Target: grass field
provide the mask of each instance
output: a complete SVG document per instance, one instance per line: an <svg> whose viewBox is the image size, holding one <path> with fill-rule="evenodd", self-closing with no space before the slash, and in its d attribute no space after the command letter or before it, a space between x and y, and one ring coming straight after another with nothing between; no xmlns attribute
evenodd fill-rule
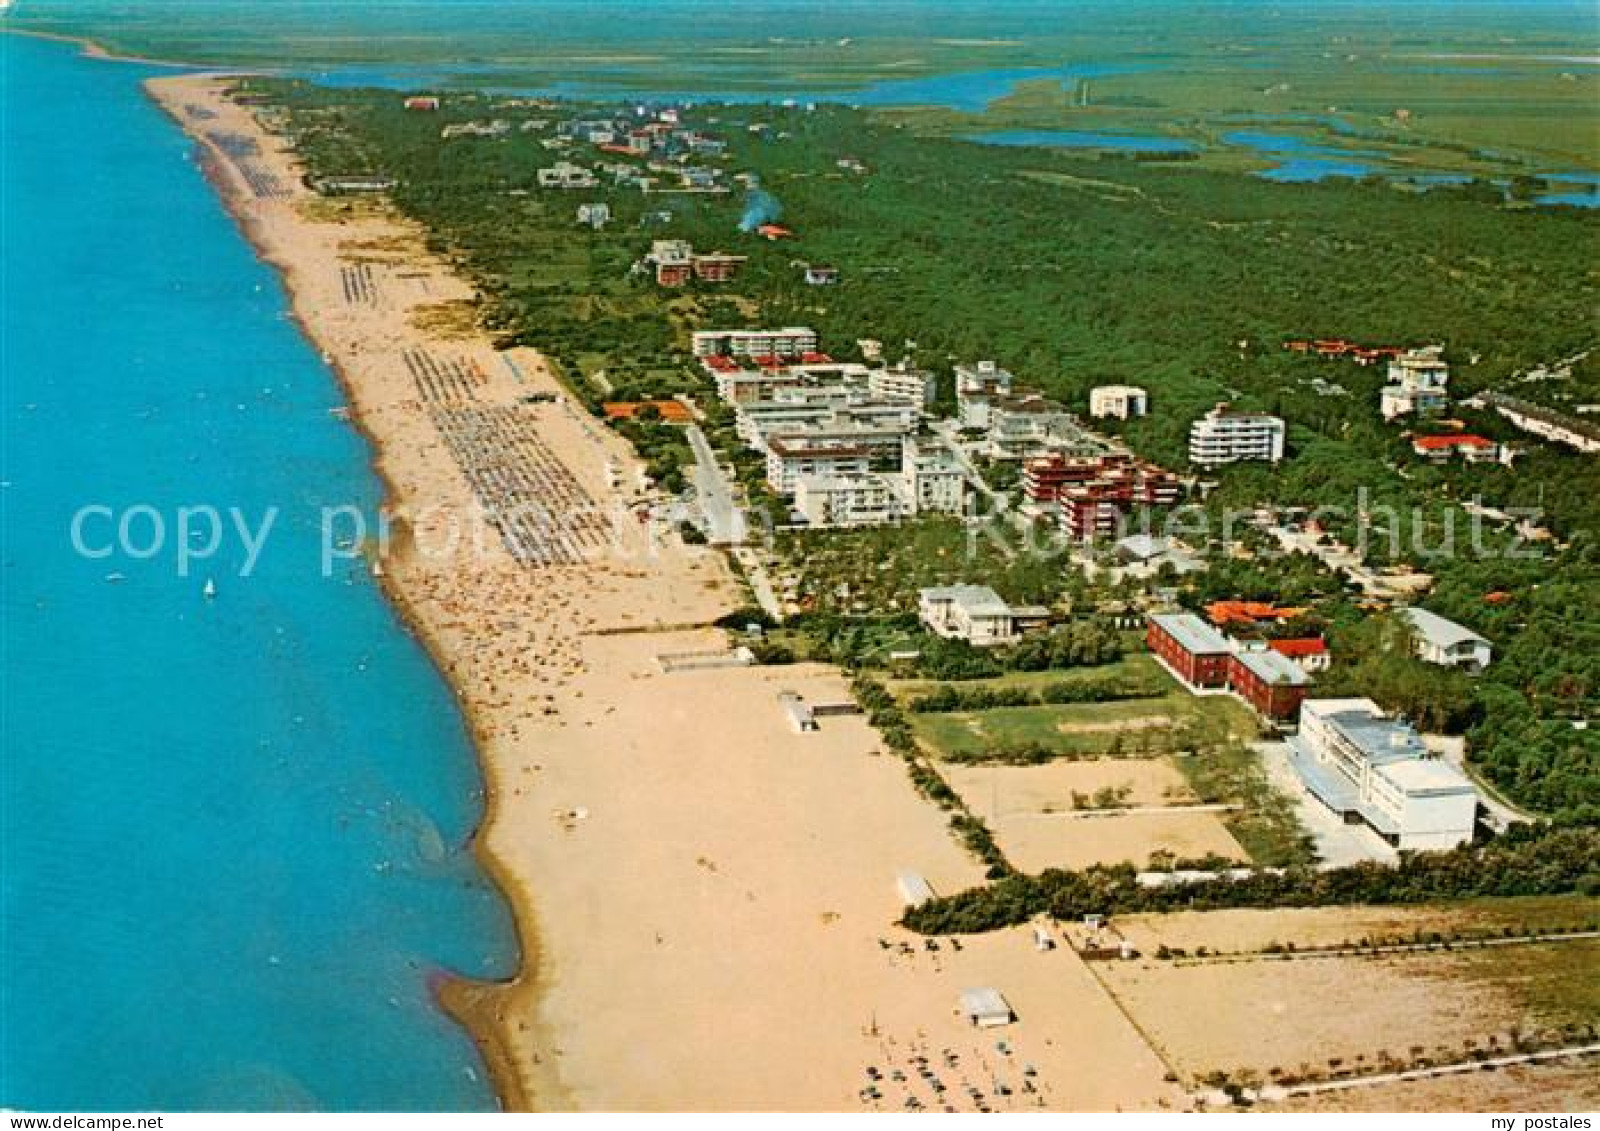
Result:
<svg viewBox="0 0 1600 1131"><path fill-rule="evenodd" d="M1172 681L1148 655L1132 655L1114 663L1068 669L1036 672L1012 672L993 678L961 681L957 686L964 692L1019 689L1036 690L1062 683L1114 683L1120 685L1149 686L1153 695L1164 694ZM889 680L888 688L905 704L942 686L941 681L922 679Z"/></svg>
<svg viewBox="0 0 1600 1131"><path fill-rule="evenodd" d="M1222 813L1189 809L1195 799L1184 778L1166 758L1059 762L1030 766L948 766L944 775L972 811L986 821L1011 864L1025 871L1128 863L1144 868L1155 856L1191 860L1217 856L1244 863L1248 856L1227 830Z"/></svg>

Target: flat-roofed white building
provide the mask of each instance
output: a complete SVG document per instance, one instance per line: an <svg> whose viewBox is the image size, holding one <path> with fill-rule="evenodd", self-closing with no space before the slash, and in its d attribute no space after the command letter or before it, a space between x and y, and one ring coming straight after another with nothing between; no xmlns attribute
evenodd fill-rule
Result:
<svg viewBox="0 0 1600 1131"><path fill-rule="evenodd" d="M777 494L792 495L801 477L819 477L828 478L864 475L870 471L874 452L872 448L861 444L818 443L804 437L778 436L767 440L767 483Z"/></svg>
<svg viewBox="0 0 1600 1131"><path fill-rule="evenodd" d="M1473 784L1453 764L1431 756L1415 731L1404 722L1386 717L1370 699L1306 700L1301 706L1299 733L1290 739L1290 764L1312 795L1348 823L1366 823L1388 842L1403 850L1439 850L1453 847L1472 839L1479 797Z"/></svg>
<svg viewBox="0 0 1600 1131"><path fill-rule="evenodd" d="M986 585L957 584L923 589L919 593L919 617L935 634L952 639L960 639L979 647L1011 643L1029 630L1043 626L1049 619L1049 609L1033 606L1012 606Z"/></svg>
<svg viewBox="0 0 1600 1131"><path fill-rule="evenodd" d="M714 356L795 358L818 351L819 338L815 330L803 327L788 327L780 329L754 330L706 330L693 332L691 339L693 355L698 358Z"/></svg>
<svg viewBox="0 0 1600 1131"><path fill-rule="evenodd" d="M987 407L986 454L992 459L1019 460L1034 457L1052 450L1103 450L1104 444L1089 441L1073 414L1057 403L1034 393L1028 396L996 398Z"/></svg>
<svg viewBox="0 0 1600 1131"><path fill-rule="evenodd" d="M883 472L838 476L800 476L795 482L794 507L812 527L849 527L879 525L896 522L907 516L908 508L892 475Z"/></svg>
<svg viewBox="0 0 1600 1131"><path fill-rule="evenodd" d="M778 699L780 707L792 728L798 733L816 732L819 728L812 709L799 694L791 691L784 691L779 694Z"/></svg>
<svg viewBox="0 0 1600 1131"><path fill-rule="evenodd" d="M868 376L868 390L874 398L909 401L921 407L934 401L937 386L935 376L930 372L917 369L904 361L895 366L869 370Z"/></svg>
<svg viewBox="0 0 1600 1131"><path fill-rule="evenodd" d="M719 398L732 406L778 399L781 393L799 388L802 383L800 376L787 369L771 370L745 369L730 361L726 363L727 367L707 368L713 375Z"/></svg>
<svg viewBox="0 0 1600 1131"><path fill-rule="evenodd" d="M1128 385L1111 385L1097 387L1091 390L1089 398L1089 415L1098 419L1109 418L1127 419L1145 416L1149 410L1148 392L1142 388Z"/></svg>
<svg viewBox="0 0 1600 1131"><path fill-rule="evenodd" d="M1421 608L1410 607L1400 610L1411 629L1414 651L1418 658L1435 665L1453 667L1474 673L1483 671L1492 660L1492 646L1488 640L1464 626Z"/></svg>
<svg viewBox="0 0 1600 1131"><path fill-rule="evenodd" d="M595 188L599 183L594 173L590 170L566 161L561 161L551 166L537 170L536 178L540 188L575 189Z"/></svg>
<svg viewBox="0 0 1600 1131"><path fill-rule="evenodd" d="M1189 455L1192 463L1207 468L1247 461L1280 461L1284 455L1286 427L1282 418L1265 414L1234 412L1222 404L1192 424L1189 439Z"/></svg>

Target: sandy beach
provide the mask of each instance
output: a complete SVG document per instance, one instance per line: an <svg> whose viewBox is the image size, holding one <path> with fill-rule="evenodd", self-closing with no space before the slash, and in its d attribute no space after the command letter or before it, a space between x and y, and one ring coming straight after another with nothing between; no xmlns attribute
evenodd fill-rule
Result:
<svg viewBox="0 0 1600 1131"><path fill-rule="evenodd" d="M475 847L514 905L525 959L509 985L450 985L443 996L480 1042L506 1107L521 1109L857 1110L901 1107L1088 1110L1179 1108L1189 1103L1161 1060L1071 949L1037 950L1027 928L934 945L899 928L898 872L917 871L940 893L979 883L981 872L860 716L827 716L813 734L794 731L778 702L785 691L819 704L847 700L845 679L829 667L687 667L669 657L730 649L712 622L743 601L720 553L683 546L667 526L640 519L640 466L625 444L569 400L537 352L501 351L460 319L475 297L469 286L423 249L422 232L378 202L325 200L304 187L292 154L211 76L153 79L151 93L198 142L214 181L259 253L283 273L299 322L345 383L351 421L368 435L400 523L382 570L385 586L436 658L471 723L488 791L488 815ZM969 987L998 988L1018 1015L1005 1029L974 1029L956 1007ZM482 501L531 505L534 513L501 531L462 521Z"/></svg>

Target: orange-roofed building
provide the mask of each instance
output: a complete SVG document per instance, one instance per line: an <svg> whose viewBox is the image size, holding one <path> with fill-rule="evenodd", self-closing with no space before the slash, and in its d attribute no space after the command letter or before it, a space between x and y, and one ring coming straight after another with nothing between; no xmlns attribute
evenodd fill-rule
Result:
<svg viewBox="0 0 1600 1131"><path fill-rule="evenodd" d="M1306 673L1314 673L1326 670L1331 664L1331 654L1325 640L1320 637L1278 639L1266 641L1269 649L1297 663Z"/></svg>
<svg viewBox="0 0 1600 1131"><path fill-rule="evenodd" d="M1206 607L1207 620L1220 627L1238 623L1284 622L1302 615L1309 610L1302 607L1279 607L1272 603L1245 601L1216 601Z"/></svg>
<svg viewBox="0 0 1600 1131"><path fill-rule="evenodd" d="M763 224L757 228L757 233L767 239L773 241L796 238L796 233L786 227L776 224Z"/></svg>

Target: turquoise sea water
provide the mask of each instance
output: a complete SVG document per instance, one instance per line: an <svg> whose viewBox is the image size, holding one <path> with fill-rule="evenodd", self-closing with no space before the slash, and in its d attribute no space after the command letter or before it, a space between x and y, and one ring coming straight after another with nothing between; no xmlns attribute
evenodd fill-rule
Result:
<svg viewBox="0 0 1600 1131"><path fill-rule="evenodd" d="M191 160L191 145L139 90L143 69L80 60L66 47L0 35L0 312L0 454L3 791L0 1106L51 1109L321 1108L330 1109L492 1109L494 1101L471 1041L433 1006L431 984L441 971L502 977L516 964L508 911L466 850L481 808L478 772L449 691L360 569L320 573L320 505L377 505L364 442L327 411L342 399L332 377L289 320L276 274L256 261ZM152 505L171 527L180 505L238 506L254 523L272 505L282 510L252 577L237 575L246 555L238 536L188 578L176 576L175 553L87 561L71 547L70 516L83 504Z"/></svg>

